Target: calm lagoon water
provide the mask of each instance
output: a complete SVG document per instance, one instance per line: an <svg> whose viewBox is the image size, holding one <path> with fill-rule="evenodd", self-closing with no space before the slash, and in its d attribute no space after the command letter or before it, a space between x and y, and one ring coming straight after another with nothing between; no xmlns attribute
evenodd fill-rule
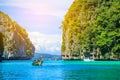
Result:
<svg viewBox="0 0 120 80"><path fill-rule="evenodd" d="M92 62L74 61L44 61L42 66L32 66L32 61L28 60L22 60L16 61L12 60L14 61L4 61L1 63L0 64L0 80L120 80L120 61L96 61Z"/></svg>

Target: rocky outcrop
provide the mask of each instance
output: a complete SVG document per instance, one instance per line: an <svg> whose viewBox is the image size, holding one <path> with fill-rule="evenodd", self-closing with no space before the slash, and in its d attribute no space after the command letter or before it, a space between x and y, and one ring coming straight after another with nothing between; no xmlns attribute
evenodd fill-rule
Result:
<svg viewBox="0 0 120 80"><path fill-rule="evenodd" d="M63 30L62 39L62 48L61 50L63 59L83 59L87 57L97 60L120 60L120 5L120 0L74 0L74 1L70 8L65 16L64 20L62 23L62 32Z"/></svg>
<svg viewBox="0 0 120 80"><path fill-rule="evenodd" d="M35 48L34 47L32 43L28 37L28 35L25 29L23 28L18 24L10 19L10 17L2 12L0 12L0 57L2 57L4 59L31 59L33 56Z"/></svg>

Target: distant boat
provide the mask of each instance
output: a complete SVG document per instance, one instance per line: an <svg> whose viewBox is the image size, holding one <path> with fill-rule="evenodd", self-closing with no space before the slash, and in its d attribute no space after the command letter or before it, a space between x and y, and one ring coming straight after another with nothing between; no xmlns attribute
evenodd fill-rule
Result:
<svg viewBox="0 0 120 80"><path fill-rule="evenodd" d="M55 59L55 61L58 61L59 60L57 56Z"/></svg>
<svg viewBox="0 0 120 80"><path fill-rule="evenodd" d="M90 61L94 61L94 59L86 58L84 58L83 61L89 62Z"/></svg>

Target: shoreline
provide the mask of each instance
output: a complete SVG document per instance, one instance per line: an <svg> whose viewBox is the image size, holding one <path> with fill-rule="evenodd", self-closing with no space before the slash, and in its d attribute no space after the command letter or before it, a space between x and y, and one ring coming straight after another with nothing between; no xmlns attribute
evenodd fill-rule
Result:
<svg viewBox="0 0 120 80"><path fill-rule="evenodd" d="M74 61L87 62L93 62L106 61L120 61L120 60L98 60L90 61L78 60L57 60L60 61ZM28 60L33 61L32 59L23 59L25 60L17 59L11 59L7 60L9 59L5 59L0 62L5 61L26 61L26 60L30 61ZM45 61L57 61L55 60L42 60Z"/></svg>
<svg viewBox="0 0 120 80"><path fill-rule="evenodd" d="M94 59L94 61L120 61L120 60L107 59ZM77 60L81 61L85 61L82 59L66 59L62 61L79 61Z"/></svg>

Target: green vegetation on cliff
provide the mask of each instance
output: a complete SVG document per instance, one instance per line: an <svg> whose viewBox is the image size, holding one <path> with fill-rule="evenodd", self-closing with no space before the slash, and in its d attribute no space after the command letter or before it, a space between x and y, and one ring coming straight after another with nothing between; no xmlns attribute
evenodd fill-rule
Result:
<svg viewBox="0 0 120 80"><path fill-rule="evenodd" d="M28 59L32 58L34 51L35 50L33 45L30 40L29 41L28 35L25 29L23 28L15 22L11 20L9 16L4 13L0 11L0 57L3 57L5 59Z"/></svg>
<svg viewBox="0 0 120 80"><path fill-rule="evenodd" d="M63 33L62 38L62 51L63 59L82 59L85 57L91 57L95 59L113 59L117 60L120 59L120 0L75 0L68 11L62 24Z"/></svg>

